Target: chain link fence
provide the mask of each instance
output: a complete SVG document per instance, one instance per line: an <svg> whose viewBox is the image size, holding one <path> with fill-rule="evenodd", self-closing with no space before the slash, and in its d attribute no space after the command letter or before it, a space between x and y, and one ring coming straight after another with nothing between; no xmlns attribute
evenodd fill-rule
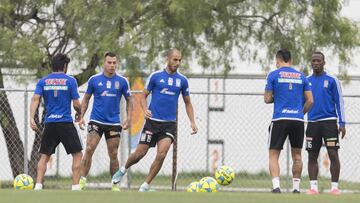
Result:
<svg viewBox="0 0 360 203"><path fill-rule="evenodd" d="M151 184L153 188L163 190L175 189L182 192L190 182L198 180L205 176L213 176L215 168L224 164L233 167L236 172L236 177L233 183L221 190L240 191L269 191L271 187L271 179L268 172L268 152L267 148L268 130L272 115L273 106L264 104L262 93L265 81L261 79L214 79L194 78L189 80L192 92L191 99L195 110L196 120L199 130L198 134L190 135L191 130L184 104L180 97L178 111L178 133L176 145L171 148L158 175ZM36 172L37 154L40 137L31 130L28 123L29 117L28 113L30 100L33 94L33 90L0 90L0 122L1 126L0 137L0 178L3 187L11 187L13 176L22 173L28 173L35 178ZM347 123L347 137L341 141L340 157L341 163L340 188L346 191L360 191L360 168L358 167L360 150L360 133L359 110L360 96L347 94L344 98ZM59 145L58 149L49 162L45 180L45 188L70 188L71 182L71 156L67 156L63 146ZM94 154L92 165L88 178L88 189L109 189L111 178L109 171L109 160L105 140L102 138ZM135 148L143 123L143 115L139 106L135 106L131 130L122 132L121 143L119 154L120 165L124 165L128 156ZM142 160L131 168L120 185L124 188L137 189L144 180L155 157L156 149L152 148ZM292 188L291 169L291 157L288 143L281 154L280 160L282 188L288 189ZM319 185L321 189L330 189L330 174L329 169L330 163L326 153L326 149L322 149L319 158ZM307 174L307 152L303 149L303 168L301 189L307 189L309 185ZM87 131L78 130L82 140L85 145ZM91 101L85 117L88 121L91 110ZM139 91L134 91L135 102L138 102ZM44 110L40 107L39 114L39 123ZM123 113L125 112L123 101Z"/></svg>

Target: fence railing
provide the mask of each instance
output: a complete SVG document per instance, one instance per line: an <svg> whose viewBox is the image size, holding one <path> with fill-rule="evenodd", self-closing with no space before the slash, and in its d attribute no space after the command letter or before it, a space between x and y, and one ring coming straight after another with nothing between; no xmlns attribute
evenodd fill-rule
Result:
<svg viewBox="0 0 360 203"><path fill-rule="evenodd" d="M273 106L264 104L262 94L253 92L235 93L217 93L211 90L204 92L192 92L191 99L195 110L196 120L199 130L198 134L190 135L190 126L182 99L179 100L178 115L178 130L176 162L177 174L173 174L173 150L171 149L168 154L161 170L151 185L155 188L169 190L174 186L171 180L176 180L177 190L183 190L190 182L198 180L204 176L213 176L214 170L219 166L224 164L233 167L236 172L236 178L232 184L221 189L237 191L268 191L271 187L271 179L268 173L268 157L267 142L268 134L267 130L271 119ZM0 90L0 122L1 126L0 137L0 180L2 180L2 187L10 187L15 172L23 172L35 175L33 169L36 165L32 164L37 143L35 135L29 126L29 103L34 91L26 90ZM355 95L344 96L346 117L348 122L346 139L341 140L340 158L341 164L340 187L344 190L360 192L360 169L358 165L360 161L360 136L359 107L360 97ZM63 146L59 145L58 149L49 162L45 180L45 188L69 188L71 184L71 156L67 156ZM89 188L110 188L109 160L105 141L103 138L94 153L92 165L88 178ZM123 188L137 188L144 180L155 157L155 149L150 149L147 155L137 164L132 167L122 184ZM120 165L124 164L130 152L135 148L143 123L142 116L134 117L131 130L122 132L121 143L119 150ZM280 157L282 188L291 188L291 162L288 145L286 145ZM321 188L326 189L330 188L329 160L325 149L322 149L319 157L320 175L319 184ZM309 188L307 173L307 152L303 149L303 168L301 189ZM78 130L84 144L88 132ZM88 119L91 111L92 100L84 118ZM141 108L137 108L134 113L141 114ZM138 95L138 90L134 95Z"/></svg>

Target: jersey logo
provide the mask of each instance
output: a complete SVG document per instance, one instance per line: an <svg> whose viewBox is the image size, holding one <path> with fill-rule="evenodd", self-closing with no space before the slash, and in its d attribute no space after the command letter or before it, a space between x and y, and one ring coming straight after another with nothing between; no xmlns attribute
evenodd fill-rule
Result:
<svg viewBox="0 0 360 203"><path fill-rule="evenodd" d="M164 79L162 79L161 78L160 83L165 83Z"/></svg>
<svg viewBox="0 0 360 203"><path fill-rule="evenodd" d="M109 90L111 87L111 81L107 81L106 86Z"/></svg>
<svg viewBox="0 0 360 203"><path fill-rule="evenodd" d="M101 96L112 97L116 97L116 94L108 93L107 89L106 91L104 91L101 95Z"/></svg>
<svg viewBox="0 0 360 203"><path fill-rule="evenodd" d="M115 84L115 89L120 89L120 86L119 81L116 81Z"/></svg>
<svg viewBox="0 0 360 203"><path fill-rule="evenodd" d="M173 78L168 78L168 85L171 86L173 85Z"/></svg>
<svg viewBox="0 0 360 203"><path fill-rule="evenodd" d="M181 85L181 81L178 77L176 80L176 87L180 87Z"/></svg>
<svg viewBox="0 0 360 203"><path fill-rule="evenodd" d="M324 88L328 88L329 83L328 80L324 80Z"/></svg>
<svg viewBox="0 0 360 203"><path fill-rule="evenodd" d="M103 86L102 82L100 82L99 81L98 86Z"/></svg>
<svg viewBox="0 0 360 203"><path fill-rule="evenodd" d="M170 95L175 95L175 92L168 91L168 88L163 88L160 92L160 93Z"/></svg>

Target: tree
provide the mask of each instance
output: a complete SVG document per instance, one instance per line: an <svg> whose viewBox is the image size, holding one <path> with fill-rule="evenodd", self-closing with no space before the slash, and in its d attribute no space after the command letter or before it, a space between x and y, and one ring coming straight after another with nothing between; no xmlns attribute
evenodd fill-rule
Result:
<svg viewBox="0 0 360 203"><path fill-rule="evenodd" d="M330 49L339 58L341 63L350 63L351 52L359 46L359 27L354 21L340 16L341 0L269 0L265 1L253 0L194 0L190 1L176 0L65 0L61 1L41 0L0 0L0 69L17 73L27 72L35 73L38 78L49 72L49 58L59 52L68 53L73 61L71 67L78 67L79 74L75 76L80 84L85 83L101 62L100 58L104 52L110 50L119 54L121 59L131 64L139 64L138 58L146 66L137 66L143 68L156 69L162 61L161 54L170 47L177 47L182 50L184 61L196 60L204 69L211 69L228 73L236 66L233 55L237 55L242 59L262 63L265 70L277 49L285 47L293 52L295 63L305 66L312 52L319 49ZM12 111L1 112L0 118L13 121ZM11 136L4 136L19 141L19 132L12 129ZM0 123L3 130L7 127ZM16 142L21 148L22 142ZM190 65L185 63L185 68ZM8 102L6 97L2 98Z"/></svg>

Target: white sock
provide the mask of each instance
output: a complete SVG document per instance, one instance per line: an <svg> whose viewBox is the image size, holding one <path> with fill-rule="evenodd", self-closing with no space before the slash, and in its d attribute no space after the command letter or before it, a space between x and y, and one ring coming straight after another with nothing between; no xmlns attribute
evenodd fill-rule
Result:
<svg viewBox="0 0 360 203"><path fill-rule="evenodd" d="M317 180L310 180L310 188L311 190L315 190L318 191L318 184Z"/></svg>
<svg viewBox="0 0 360 203"><path fill-rule="evenodd" d="M145 182L139 187L147 189L149 188L149 184Z"/></svg>
<svg viewBox="0 0 360 203"><path fill-rule="evenodd" d="M43 189L43 185L40 183L36 183L35 186L34 190L42 190Z"/></svg>
<svg viewBox="0 0 360 203"><path fill-rule="evenodd" d="M300 191L300 185L301 179L297 178L293 178L293 190L297 190Z"/></svg>
<svg viewBox="0 0 360 203"><path fill-rule="evenodd" d="M280 188L280 178L278 177L276 177L272 179L273 189L278 188Z"/></svg>
<svg viewBox="0 0 360 203"><path fill-rule="evenodd" d="M127 171L127 168L126 170L124 166L123 165L120 169L120 170L124 175Z"/></svg>
<svg viewBox="0 0 360 203"><path fill-rule="evenodd" d="M87 180L86 177L82 176L79 178L86 181Z"/></svg>
<svg viewBox="0 0 360 203"><path fill-rule="evenodd" d="M79 184L78 184L74 185L72 185L72 191L82 190L81 189Z"/></svg>
<svg viewBox="0 0 360 203"><path fill-rule="evenodd" d="M336 189L338 189L338 182L331 182L331 190Z"/></svg>

